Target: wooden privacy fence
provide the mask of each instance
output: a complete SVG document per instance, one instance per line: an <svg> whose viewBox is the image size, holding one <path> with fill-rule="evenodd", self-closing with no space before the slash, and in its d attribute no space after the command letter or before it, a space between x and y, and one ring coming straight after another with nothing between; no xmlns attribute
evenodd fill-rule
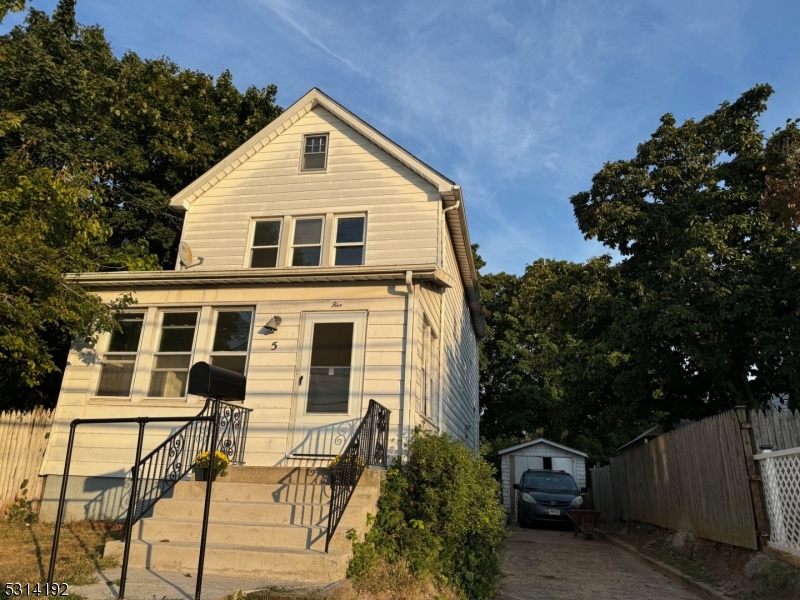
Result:
<svg viewBox="0 0 800 600"><path fill-rule="evenodd" d="M14 502L24 480L28 480L27 497L32 503L34 512L38 512L41 499L44 489L44 479L38 476L46 448L53 419L53 411L38 407L32 411L26 412L16 411L0 413L0 520L4 517L7 507Z"/></svg>
<svg viewBox="0 0 800 600"><path fill-rule="evenodd" d="M662 435L644 445L634 448L611 460L610 466L592 470L595 506L606 519L611 516L651 523L675 531L689 529L698 537L757 550L756 528L739 422L734 412L730 411L692 424Z"/></svg>
<svg viewBox="0 0 800 600"><path fill-rule="evenodd" d="M775 412L751 411L750 417L753 428L755 446L754 451L759 454L761 445L773 445L773 451L777 451L800 447L800 411L795 410L794 413L788 412L779 413Z"/></svg>

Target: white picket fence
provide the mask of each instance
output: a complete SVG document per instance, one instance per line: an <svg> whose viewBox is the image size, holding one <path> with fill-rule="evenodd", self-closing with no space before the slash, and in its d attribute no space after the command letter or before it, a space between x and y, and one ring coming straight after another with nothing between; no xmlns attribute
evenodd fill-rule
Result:
<svg viewBox="0 0 800 600"><path fill-rule="evenodd" d="M754 459L760 462L760 469L770 527L769 545L785 552L800 556L800 447L772 452L765 452L754 455Z"/></svg>
<svg viewBox="0 0 800 600"><path fill-rule="evenodd" d="M53 411L38 407L31 411L18 411L0 412L0 520L4 519L6 508L18 498L21 484L27 479L27 497L32 503L34 511L38 512L40 502L44 489L44 478L38 476L47 444L53 418Z"/></svg>

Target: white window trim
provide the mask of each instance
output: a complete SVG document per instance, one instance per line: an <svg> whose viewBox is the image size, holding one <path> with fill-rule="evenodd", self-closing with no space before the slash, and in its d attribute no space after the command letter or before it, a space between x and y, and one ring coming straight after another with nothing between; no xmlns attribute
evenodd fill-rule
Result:
<svg viewBox="0 0 800 600"><path fill-rule="evenodd" d="M433 416L438 406L434 406L434 398L439 404L438 391L439 387L437 384L441 377L439 371L441 364L434 365L434 351L438 352L438 343L439 337L430 320L424 312L422 318L422 349L421 364L419 372L421 378L420 387L420 406L416 406L416 412L433 426L437 426ZM426 412L424 406L428 404ZM434 382L430 381L433 376Z"/></svg>
<svg viewBox="0 0 800 600"><path fill-rule="evenodd" d="M124 311L123 314L142 314L142 327L139 338L139 342L136 350L132 376L128 395L124 396L113 396L101 395L98 393L102 376L103 360L107 354L117 355L118 354L135 354L130 352L110 352L109 348L113 332L106 332L101 346L103 350L99 352L98 362L99 368L97 372L97 376L91 382L91 388L95 392L92 398L107 400L131 400L134 395L135 385L143 347L143 342L145 338L146 329L148 325L148 312L146 308L145 310L132 310Z"/></svg>
<svg viewBox="0 0 800 600"><path fill-rule="evenodd" d="M197 347L199 338L198 334L201 327L202 321L203 307L163 307L158 309L158 314L155 325L152 358L147 373L147 377L145 393L143 400L148 401L186 401L188 398L188 378L187 381L187 388L183 396L150 396L149 393L152 381L153 373L157 371L156 364L158 356L184 356L188 352L159 352L158 350L163 332L162 328L164 315L168 313L194 312L197 316L194 332L194 336L192 344L192 348L189 353L189 368L190 370L197 351Z"/></svg>
<svg viewBox="0 0 800 600"><path fill-rule="evenodd" d="M208 353L210 365L214 356L238 356L245 355L245 363L244 372L246 377L248 371L250 354L252 349L253 341L253 334L256 317L256 308L253 306L215 306L213 309L213 316L211 328L211 340ZM215 339L218 319L220 312L237 312L250 312L252 316L250 326L248 337L248 346L246 351L214 351L213 347Z"/></svg>
<svg viewBox="0 0 800 600"><path fill-rule="evenodd" d="M299 167L299 172L304 174L323 173L327 171L328 162L330 147L330 132L320 132L318 133L312 133L303 135L301 139L301 143ZM326 146L324 164L323 168L311 169L304 169L305 155L306 139L312 137L322 137L323 135L326 139Z"/></svg>
<svg viewBox="0 0 800 600"><path fill-rule="evenodd" d="M363 249L361 266L366 265L366 256L367 248L366 237L368 218L367 212L356 212L354 213L334 214L331 239L330 266L336 266L336 253L338 248L343 247L354 247L361 246ZM362 241L359 243L337 243L336 238L338 231L338 224L340 219L347 218L358 218L363 217L364 221L362 235ZM341 265L344 266L353 266L351 265Z"/></svg>
<svg viewBox="0 0 800 600"><path fill-rule="evenodd" d="M326 266L325 263L324 251L325 245L324 246L325 235L327 230L326 215L322 214L310 214L308 215L302 215L292 216L291 236L287 239L287 247L285 267L302 268L301 266L293 267L293 252L294 248L301 248L320 247L320 258L318 267ZM297 222L304 220L315 220L317 219L321 221L320 240L318 244L295 244L294 241ZM314 268L312 265L308 268Z"/></svg>
<svg viewBox="0 0 800 600"><path fill-rule="evenodd" d="M243 268L280 268L281 264L281 251L284 241L285 236L286 220L282 214L277 216L266 216L252 217L251 222L249 227L247 249L244 257ZM270 248L275 246L254 246L256 223L266 221L279 222L280 226L279 238L277 246L277 254L275 267L251 267L253 250L260 248Z"/></svg>

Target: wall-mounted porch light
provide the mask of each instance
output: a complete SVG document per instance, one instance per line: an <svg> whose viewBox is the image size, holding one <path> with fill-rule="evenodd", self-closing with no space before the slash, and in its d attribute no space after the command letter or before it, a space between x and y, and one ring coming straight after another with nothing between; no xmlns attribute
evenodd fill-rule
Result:
<svg viewBox="0 0 800 600"><path fill-rule="evenodd" d="M275 315L265 324L264 328L270 333L277 331L277 330L280 325L282 321L281 317Z"/></svg>
<svg viewBox="0 0 800 600"><path fill-rule="evenodd" d="M747 405L738 405L733 408L740 423L740 424L744 424L748 422L747 419Z"/></svg>

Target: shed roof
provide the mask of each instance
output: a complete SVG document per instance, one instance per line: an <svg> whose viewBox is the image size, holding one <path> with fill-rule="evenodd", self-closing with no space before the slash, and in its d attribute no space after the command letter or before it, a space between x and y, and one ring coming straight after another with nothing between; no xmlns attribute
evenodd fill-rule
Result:
<svg viewBox="0 0 800 600"><path fill-rule="evenodd" d="M499 454L502 455L534 445L542 443L588 458L588 454L572 448L541 437L534 440L510 447L500 451Z"/></svg>

